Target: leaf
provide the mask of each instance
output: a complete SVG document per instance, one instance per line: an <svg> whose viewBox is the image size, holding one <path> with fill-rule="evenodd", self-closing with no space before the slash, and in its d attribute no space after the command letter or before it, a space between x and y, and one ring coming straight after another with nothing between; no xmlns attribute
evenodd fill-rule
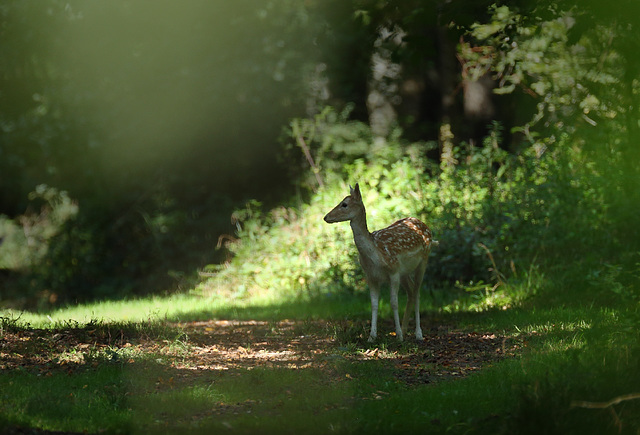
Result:
<svg viewBox="0 0 640 435"><path fill-rule="evenodd" d="M490 24L483 24L481 25L475 24L472 26L473 30L472 32L474 36L478 39L483 40L487 39L491 36L501 31L503 28L502 24L494 21Z"/></svg>
<svg viewBox="0 0 640 435"><path fill-rule="evenodd" d="M499 95L508 94L512 93L515 89L515 84L511 84L506 86L495 88L493 91L494 93Z"/></svg>

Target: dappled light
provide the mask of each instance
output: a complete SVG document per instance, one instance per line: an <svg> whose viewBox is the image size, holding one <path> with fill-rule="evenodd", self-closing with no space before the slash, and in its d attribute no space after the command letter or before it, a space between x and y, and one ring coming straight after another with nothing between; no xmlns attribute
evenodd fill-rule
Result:
<svg viewBox="0 0 640 435"><path fill-rule="evenodd" d="M144 412L154 414L154 421L131 422L139 430L145 425L174 428L215 415L239 414L272 415L278 419L278 406L261 397L272 394L260 379L264 376L284 380L290 377L282 371L298 372L304 377L310 375L312 381L342 391L334 406L341 409L356 400L383 400L390 394L382 385L371 391L363 391L355 385L360 377L358 366L374 364L384 371L393 370L388 382L409 386L438 383L465 377L485 366L506 358L514 358L524 350L523 338L497 337L492 334L464 333L442 326L430 328L426 333L427 342L406 347L358 349L355 353L349 349L358 330L352 322L284 321L229 321L225 320L166 324L150 324L145 327L134 327L130 324L91 324L74 328L47 330L22 329L16 324L6 324L0 354L2 358L1 369L17 371L42 377L44 391L52 392L46 381L65 376L83 376L89 371L115 370L123 379L100 386L85 384L78 388L68 386L64 395L81 398L89 387L94 391L91 404L106 399L118 388L134 405L133 415ZM163 400L180 401L172 396L185 394L184 400L193 400L193 409L169 417L160 404ZM226 383L256 372L251 392L226 391ZM285 399L290 400L299 397L296 386L285 384ZM193 385L209 385L201 397ZM328 405L323 404L311 409L315 414ZM355 337L357 346L365 343L363 339ZM150 404L143 409L136 409L143 403ZM10 355L3 351L9 347L13 350ZM201 409L203 403L211 403L206 409Z"/></svg>

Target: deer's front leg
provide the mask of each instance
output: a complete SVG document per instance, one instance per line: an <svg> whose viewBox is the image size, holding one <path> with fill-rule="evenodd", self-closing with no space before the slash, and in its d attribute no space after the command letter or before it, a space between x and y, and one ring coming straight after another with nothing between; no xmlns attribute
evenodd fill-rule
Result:
<svg viewBox="0 0 640 435"><path fill-rule="evenodd" d="M397 338L401 341L403 341L403 333L400 322L398 308L398 294L400 282L400 278L398 274L390 276L390 281L391 293L390 304L393 311L396 334Z"/></svg>
<svg viewBox="0 0 640 435"><path fill-rule="evenodd" d="M368 341L371 342L375 341L377 334L377 322L379 303L379 296L380 290L378 286L376 285L369 284L370 289L371 307L372 316L371 321L371 326L370 335Z"/></svg>

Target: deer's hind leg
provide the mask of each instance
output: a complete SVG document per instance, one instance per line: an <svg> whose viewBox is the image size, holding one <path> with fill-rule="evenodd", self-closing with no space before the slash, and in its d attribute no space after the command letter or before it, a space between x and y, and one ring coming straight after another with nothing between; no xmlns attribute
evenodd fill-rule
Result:
<svg viewBox="0 0 640 435"><path fill-rule="evenodd" d="M414 278L415 290L414 292L415 296L414 308L415 310L415 336L416 340L423 340L423 335L421 327L420 314L420 292L421 286L424 276L427 265L428 260L426 258L416 270Z"/></svg>
<svg viewBox="0 0 640 435"><path fill-rule="evenodd" d="M421 262L414 272L404 277L402 281L403 285L407 292L407 303L403 317L402 328L403 332L406 332L410 315L413 311L415 318L415 336L416 340L423 340L420 318L420 290L427 264L427 260Z"/></svg>
<svg viewBox="0 0 640 435"><path fill-rule="evenodd" d="M407 301L405 309L403 314L402 327L402 331L405 335L407 330L410 314L409 314L414 306L415 302L416 293L415 291L414 276L412 274L403 276L402 281L402 286L405 290L407 294Z"/></svg>

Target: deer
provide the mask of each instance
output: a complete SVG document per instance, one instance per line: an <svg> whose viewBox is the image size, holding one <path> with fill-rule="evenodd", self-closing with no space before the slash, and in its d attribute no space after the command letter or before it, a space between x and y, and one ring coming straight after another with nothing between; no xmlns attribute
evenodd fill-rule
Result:
<svg viewBox="0 0 640 435"><path fill-rule="evenodd" d="M390 284L390 304L393 312L396 336L402 342L407 330L410 309L413 308L415 315L415 340L423 341L423 335L420 323L420 290L432 245L437 243L432 240L432 233L428 226L417 218L409 217L399 220L387 227L370 233L367 226L366 212L359 186L357 183L353 189L350 185L350 195L346 197L324 217L324 221L330 224L340 222L349 221L359 256L359 261L364 272L370 292L371 306L371 326L368 341L375 342L377 335L377 325L380 291L381 285ZM401 284L407 292L408 297L402 323L400 326L398 307L398 291Z"/></svg>

